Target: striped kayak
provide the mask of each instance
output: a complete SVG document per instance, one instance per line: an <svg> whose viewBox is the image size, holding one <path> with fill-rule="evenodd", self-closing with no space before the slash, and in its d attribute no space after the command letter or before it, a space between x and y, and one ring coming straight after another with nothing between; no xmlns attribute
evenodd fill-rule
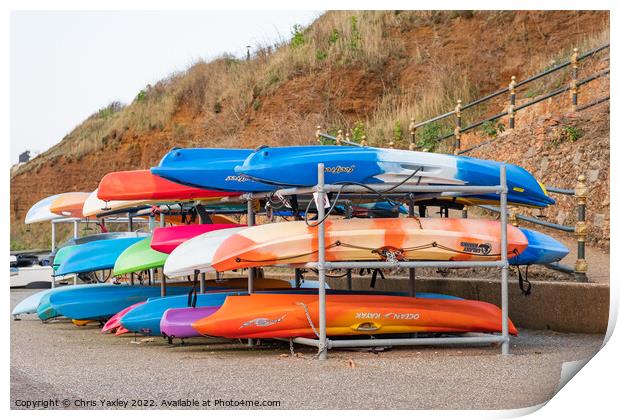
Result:
<svg viewBox="0 0 620 420"><path fill-rule="evenodd" d="M164 274L171 277L176 277L192 275L196 269L201 272L211 272L215 271L211 266L212 258L220 244L231 236L244 230L247 227L240 227L214 231L202 234L184 242L171 252L164 266Z"/></svg>
<svg viewBox="0 0 620 420"><path fill-rule="evenodd" d="M186 338L197 337L201 335L192 326L193 323L209 316L216 312L220 306L210 306L198 305L195 307L183 307L167 309L162 316L160 324L161 334L166 337L173 338ZM419 293L416 297L431 299L461 299L453 296L430 293ZM331 294L338 292L348 294L355 294L359 292L330 290L326 293ZM310 292L316 294L316 290Z"/></svg>
<svg viewBox="0 0 620 420"><path fill-rule="evenodd" d="M177 247L184 242L199 235L209 232L223 229L227 229L244 226L245 225L233 224L227 224L214 223L210 224L184 225L165 227L161 227L154 229L151 243L151 247L155 250L161 253L169 254Z"/></svg>
<svg viewBox="0 0 620 420"><path fill-rule="evenodd" d="M368 219L325 220L326 243L326 261L424 260L433 261L494 261L500 259L500 236L501 226L499 222L479 219L419 218ZM249 227L226 238L215 250L204 249L203 256L213 256L210 262L212 267L219 272L243 268L284 264L299 264L318 261L318 228L309 226L303 221L287 222ZM508 258L521 254L528 245L526 236L516 227L508 225Z"/></svg>
<svg viewBox="0 0 620 420"><path fill-rule="evenodd" d="M394 185L402 183L413 185L460 185L477 186L500 185L500 162L453 155L367 147L312 146L292 146L290 147L268 147L260 148L234 169L237 173L253 180L281 187L290 186L313 186L317 184L317 165L323 162L325 166L325 182L329 184L340 184L349 182L373 185L382 184ZM506 164L509 202L528 206L545 207L556 202L548 196L543 186L526 170L516 165ZM478 199L484 202L496 202L500 199L498 194L464 194L448 193L449 196L463 195Z"/></svg>
<svg viewBox="0 0 620 420"><path fill-rule="evenodd" d="M492 333L501 332L501 310L495 305L481 301L429 299L394 296L351 295L327 295L326 316L327 323L326 330L328 336L370 335L414 333L456 333L479 332ZM254 294L242 296L228 296L219 310L209 316L193 323L192 327L202 335L229 338L282 338L301 337L316 338L313 326L318 326L318 299L316 295L269 295ZM511 321L509 327L510 334L517 335L517 330Z"/></svg>

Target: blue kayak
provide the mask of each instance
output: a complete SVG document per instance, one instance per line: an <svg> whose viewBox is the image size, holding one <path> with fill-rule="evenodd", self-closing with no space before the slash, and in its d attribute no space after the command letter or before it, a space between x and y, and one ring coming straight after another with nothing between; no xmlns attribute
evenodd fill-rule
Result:
<svg viewBox="0 0 620 420"><path fill-rule="evenodd" d="M130 246L144 239L146 235L135 233L134 236L102 240L80 244L75 247L59 266L55 273L56 276L89 272L113 268L116 260L123 251Z"/></svg>
<svg viewBox="0 0 620 420"><path fill-rule="evenodd" d="M558 261L565 257L569 252L568 248L554 238L542 233L524 228L520 228L528 240L528 247L519 255L509 259L509 264L516 265L547 264Z"/></svg>
<svg viewBox="0 0 620 420"><path fill-rule="evenodd" d="M102 284L92 288L73 288L50 295L49 299L52 309L61 315L71 319L82 320L101 320L109 318L123 309L134 304L160 295L160 286L139 286ZM191 286L168 286L166 290L169 295L187 294L190 290Z"/></svg>
<svg viewBox="0 0 620 420"><path fill-rule="evenodd" d="M452 155L366 147L322 146L292 146L290 147L264 147L249 156L243 163L234 169L237 173L262 183L272 184L278 187L309 187L317 184L317 165L323 162L325 166L325 182L329 184L338 184L350 182L371 185L382 184L395 185L404 182L411 185L462 185L477 186L500 185L500 162ZM547 195L543 186L526 170L516 165L507 164L508 199L512 203L540 207L545 207L556 202ZM483 194L481 195L467 195L468 198L486 201L499 201L498 194ZM203 178L208 180L209 166L205 160ZM455 193L447 193L446 196L459 196Z"/></svg>
<svg viewBox="0 0 620 420"><path fill-rule="evenodd" d="M163 298L150 299L144 304L132 309L123 316L120 320L121 325L130 331L146 335L161 335L160 324L161 319L166 310L174 308L181 308L188 307L188 296L172 296ZM237 291L213 292L197 295L196 303L196 307L208 307L221 306L227 296L234 295L247 294L247 291ZM326 294L376 294L407 295L402 293L396 293L365 291L356 291L338 290L328 289ZM311 289L281 289L270 291L260 291L255 293L285 293L316 294L318 291ZM460 299L460 298L448 295L429 293L420 293L416 296L422 298L447 299Z"/></svg>
<svg viewBox="0 0 620 420"><path fill-rule="evenodd" d="M46 291L38 297L37 305L35 311L40 319L44 321L53 318L63 316L50 305L50 297L54 294L64 292L69 290L87 289L108 286L103 284L83 284L79 285L75 285L59 287L52 289Z"/></svg>
<svg viewBox="0 0 620 420"><path fill-rule="evenodd" d="M164 156L157 167L151 168L151 173L177 183L202 188L229 191L256 192L274 190L273 186L254 181L235 172L235 166L241 165L248 156L255 151L251 149L218 149L199 148L195 149L174 149Z"/></svg>

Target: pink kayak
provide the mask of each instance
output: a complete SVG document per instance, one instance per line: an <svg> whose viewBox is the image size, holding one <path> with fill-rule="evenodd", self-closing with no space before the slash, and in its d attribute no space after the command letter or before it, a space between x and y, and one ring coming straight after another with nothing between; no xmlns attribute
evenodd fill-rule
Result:
<svg viewBox="0 0 620 420"><path fill-rule="evenodd" d="M143 301L144 302L139 302L132 305L124 309L117 313L108 320L103 327L101 331L102 333L118 331L118 329L122 327L120 323L120 319L127 313L134 308L144 304L147 302ZM119 335L121 334L116 334Z"/></svg>
<svg viewBox="0 0 620 420"><path fill-rule="evenodd" d="M152 237L151 248L161 253L169 254L178 246L182 243L196 236L209 232L223 229L241 227L246 225L232 224L198 224L196 225L182 225L167 227L162 227L154 229Z"/></svg>

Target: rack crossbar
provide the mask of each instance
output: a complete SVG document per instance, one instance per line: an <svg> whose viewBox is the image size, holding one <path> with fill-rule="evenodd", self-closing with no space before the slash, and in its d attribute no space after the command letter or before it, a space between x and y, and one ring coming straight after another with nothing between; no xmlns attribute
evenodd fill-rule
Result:
<svg viewBox="0 0 620 420"><path fill-rule="evenodd" d="M384 261L368 261L364 262L323 262L322 267L327 270L334 269L346 269L369 268L375 269L398 268L487 268L502 268L506 265L501 261L398 261L394 262ZM303 265L306 268L319 269L321 265L319 262L310 262Z"/></svg>
<svg viewBox="0 0 620 420"><path fill-rule="evenodd" d="M486 335L471 337L447 337L425 338L404 338L382 339L342 339L336 340L328 339L326 342L326 349L352 347L365 347L388 346L413 346L436 345L482 344L486 344L505 343L507 339L499 335L484 334ZM316 347L319 347L320 340L300 337L291 339L295 343Z"/></svg>

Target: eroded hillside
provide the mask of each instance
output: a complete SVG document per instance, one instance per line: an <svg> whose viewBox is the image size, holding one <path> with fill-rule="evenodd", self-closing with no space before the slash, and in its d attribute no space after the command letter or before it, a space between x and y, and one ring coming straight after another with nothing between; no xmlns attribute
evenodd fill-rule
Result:
<svg viewBox="0 0 620 420"><path fill-rule="evenodd" d="M385 145L392 141L404 147L410 117L418 121L452 109L458 98L467 101L506 85L512 75L523 78L566 58L573 47L586 48L608 40L609 13L596 12L328 12L306 29L295 29L291 42L278 46L261 48L249 62L226 56L209 63L201 62L137 93L133 102L127 105L115 104L102 108L78 126L55 146L16 171L11 178L12 245L44 248L50 241L42 227L32 227L26 236L22 220L29 207L40 198L59 192L94 189L102 176L110 171L150 167L171 147L253 147L263 145L312 144L314 129L319 124L332 133L339 129L352 130L355 136L366 135L372 145ZM519 153L532 153L527 143L515 134L478 151L478 155L496 158L501 148L514 163L521 163ZM552 170L556 155L569 153L569 144L547 150L545 156L536 154L540 148L534 143L535 153L524 163L545 181L556 182L540 166L544 156ZM585 151L603 146L604 130L598 129L597 135L584 136L578 146ZM597 107L576 118L589 131L588 121L601 117L609 108ZM563 114L557 110L538 111L532 118ZM482 109L465 117L472 119L490 111ZM589 156L582 152L582 164ZM520 147L510 149L511 141ZM604 167L598 176L606 176Z"/></svg>

